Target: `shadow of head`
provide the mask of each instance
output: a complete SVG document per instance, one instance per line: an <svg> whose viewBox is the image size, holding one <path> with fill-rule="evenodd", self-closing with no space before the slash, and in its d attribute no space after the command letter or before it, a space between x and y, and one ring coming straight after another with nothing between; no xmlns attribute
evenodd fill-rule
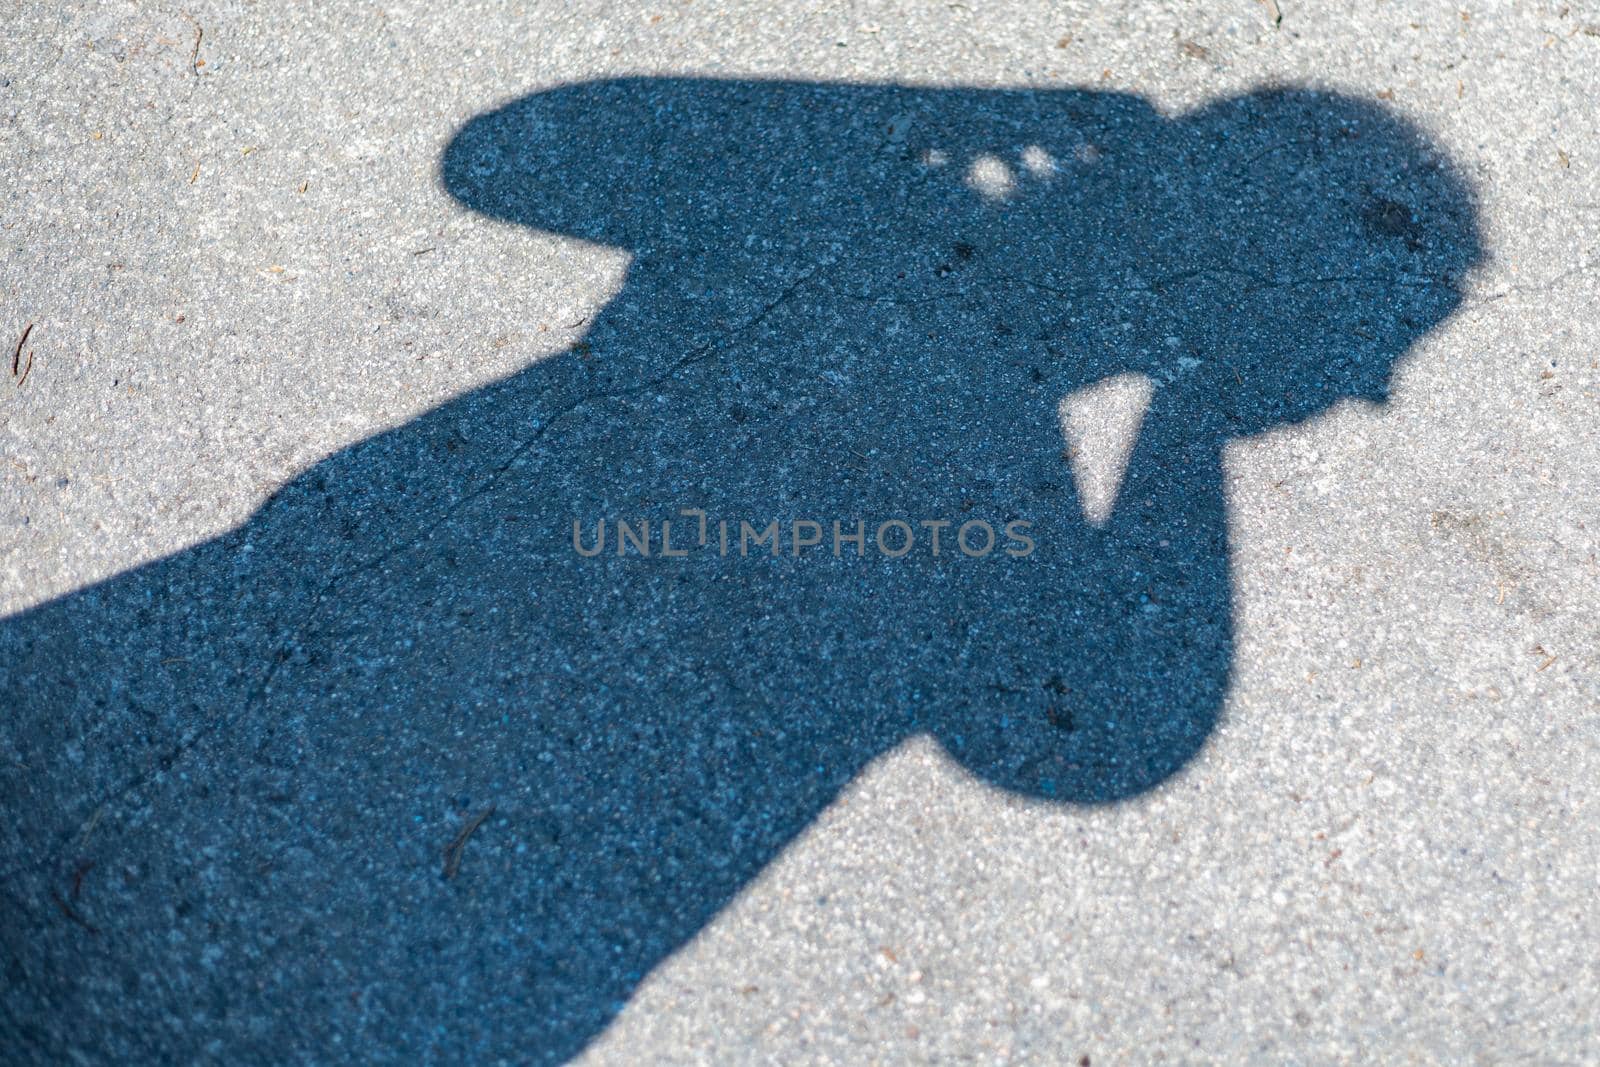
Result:
<svg viewBox="0 0 1600 1067"><path fill-rule="evenodd" d="M592 82L540 92L470 121L449 144L440 166L445 189L467 207L497 219L626 249L635 257L619 304L633 300L641 324L714 316L778 279L813 277L844 318L865 307L894 309L918 343L914 374L962 385L921 393L898 360L872 385L907 440L958 452L950 422L979 426L988 455L1061 462L1061 443L1028 390L1056 398L1114 375L1143 375L1154 395L1117 512L1106 531L1089 532L1075 516L1043 531L1060 568L972 599L969 616L1013 605L1013 636L950 652L985 665L936 688L982 687L918 722L983 780L1023 794L1096 803L1134 795L1164 780L1191 758L1214 726L1231 670L1231 607L1219 454L1224 441L1304 421L1345 400L1382 404L1399 358L1460 303L1462 277L1482 256L1473 196L1463 176L1412 124L1388 109L1335 93L1272 87L1169 117L1134 95L1080 91L1024 92L653 78ZM844 344L795 346L815 370L884 341L864 326ZM1047 506L1043 493L1021 485L1007 505L1037 517ZM940 591L939 612L961 614L958 595ZM994 402L1010 395L1025 409L1006 418ZM971 415L927 415L936 404ZM1042 584L1055 602L1028 601Z"/></svg>
<svg viewBox="0 0 1600 1067"><path fill-rule="evenodd" d="M444 187L465 206L492 217L622 248L722 280L820 264L881 293L908 262L959 270L962 256L980 246L994 286L1038 302L1064 290L1089 303L1106 293L1144 290L1166 297L1161 338L1073 353L1087 378L1130 370L1162 376L1175 346L1200 363L1184 386L1208 397L1232 434L1249 434L1312 417L1343 398L1383 402L1397 359L1459 304L1461 278L1482 255L1473 194L1466 179L1415 126L1390 109L1332 92L1272 87L1167 118L1138 96L1082 91L1019 92L683 79L623 79L571 85L535 94L473 119L451 140L440 165Z"/></svg>

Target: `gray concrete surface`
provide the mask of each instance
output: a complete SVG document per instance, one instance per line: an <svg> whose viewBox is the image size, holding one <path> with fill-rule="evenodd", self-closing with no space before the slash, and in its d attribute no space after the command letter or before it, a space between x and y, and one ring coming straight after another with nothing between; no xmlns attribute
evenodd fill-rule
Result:
<svg viewBox="0 0 1600 1067"><path fill-rule="evenodd" d="M914 4L718 5L8 4L0 13L0 601L1 1049L7 1061L925 1061L1592 1062L1599 1056L1600 490L1600 10L1580 4L1319 8L1258 5ZM737 518L851 507L1034 514L1048 484L1075 517L1072 458L1044 453L1095 438L1095 417L1055 419L1056 402L1133 371L1155 389L1106 537L1060 518L1029 569L875 564L576 566L563 525L572 514L668 517L678 502L723 504ZM441 853L489 805L450 879ZM948 182L926 151L958 145ZM930 604L952 628L921 635Z"/></svg>

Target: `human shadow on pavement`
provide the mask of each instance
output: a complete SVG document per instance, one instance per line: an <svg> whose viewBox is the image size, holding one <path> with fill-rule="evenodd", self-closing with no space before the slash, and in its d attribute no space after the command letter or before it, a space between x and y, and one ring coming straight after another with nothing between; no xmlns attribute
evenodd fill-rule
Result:
<svg viewBox="0 0 1600 1067"><path fill-rule="evenodd" d="M22 1058L563 1060L599 1034L649 972L699 931L872 761L913 736L930 736L987 786L1043 801L1092 805L1131 798L1168 780L1200 751L1224 704L1234 657L1223 446L1352 401L1383 403L1395 362L1460 304L1463 275L1482 255L1469 182L1414 126L1381 105L1327 92L1269 88L1169 117L1132 94L624 78L541 91L470 121L447 146L440 181L463 206L499 220L627 250L626 282L571 349L316 464L230 534L0 622L4 1043ZM453 878L440 852L492 804L493 812L452 852ZM776 521L779 552L749 539ZM487 266L461 284L498 285Z"/></svg>

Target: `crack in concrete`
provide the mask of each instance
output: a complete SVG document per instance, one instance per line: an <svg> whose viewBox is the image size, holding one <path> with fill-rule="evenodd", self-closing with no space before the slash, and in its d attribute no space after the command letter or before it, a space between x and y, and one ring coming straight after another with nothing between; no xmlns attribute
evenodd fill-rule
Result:
<svg viewBox="0 0 1600 1067"><path fill-rule="evenodd" d="M105 794L70 834L81 842L110 808L122 802L128 795L165 774L203 742L223 732L258 709L270 691L272 682L294 651L313 630L311 624L334 589L353 573L378 566L416 548L425 538L425 534L351 566L342 565L314 594L309 610L299 613L304 622L273 650L270 661L238 712L194 728L144 769ZM683 356L658 375L624 389L602 390L577 397L548 416L499 463L482 483L450 503L436 522L445 523L465 505L491 491L501 479L557 422L596 402L636 395L667 382L687 368L708 359L731 342L756 328L787 302L825 265L819 264L802 273L746 320ZM0 873L0 880L7 880L24 872L35 873L52 861L51 854Z"/></svg>
<svg viewBox="0 0 1600 1067"><path fill-rule="evenodd" d="M1074 287L1054 285L1030 277L1006 274L984 274L979 280L986 283L1009 283L1068 298L1080 298L1118 291L1159 292L1172 285L1197 277L1219 276L1249 279L1257 289L1280 289L1342 284L1390 285L1413 288L1447 287L1456 283L1444 278L1418 277L1410 278L1400 275L1344 275L1281 279L1275 280L1241 268L1206 267L1164 275L1142 285L1099 284ZM982 290L986 285L953 289L930 295L914 297L898 297L887 291L877 293L827 289L830 295L865 303L881 303L896 306L918 306L947 299L958 299Z"/></svg>

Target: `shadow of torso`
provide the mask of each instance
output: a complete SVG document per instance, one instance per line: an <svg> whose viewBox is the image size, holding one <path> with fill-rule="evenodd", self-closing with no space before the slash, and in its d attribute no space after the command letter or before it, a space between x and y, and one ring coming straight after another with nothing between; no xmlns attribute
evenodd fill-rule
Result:
<svg viewBox="0 0 1600 1067"><path fill-rule="evenodd" d="M1342 398L1382 401L1394 362L1459 302L1459 277L1479 256L1472 200L1462 180L1412 129L1385 111L1332 94L1271 90L1167 120L1134 96L630 79L555 89L477 118L457 135L441 163L444 186L466 206L501 219L628 249L624 288L575 348L323 461L227 536L0 623L9 807L32 814L5 829L12 1025L42 1049L109 1049L120 1034L151 1054L184 1058L214 1039L242 1057L316 1053L337 1039L396 1054L564 1059L601 1030L649 970L701 928L869 762L913 735L931 735L984 783L1047 801L1094 803L1130 798L1168 779L1198 751L1220 714L1234 655L1221 449L1228 440L1308 419ZM1149 399L1110 515L1089 523L1060 421L1061 400L1116 375L1143 381ZM49 895L81 853L104 873L88 939ZM459 879L440 879L440 837L492 800ZM651 556L617 552L617 520L652 525ZM740 529L777 521L781 551L741 550ZM891 519L908 523L915 547L890 557L874 534ZM957 528L987 522L996 546L981 557L960 550ZM794 520L816 521L822 543L795 554ZM38 1020L48 1002L55 1017L99 1021L58 1031ZM685 555L662 557L663 521ZM1005 535L1021 521L1032 551Z"/></svg>

